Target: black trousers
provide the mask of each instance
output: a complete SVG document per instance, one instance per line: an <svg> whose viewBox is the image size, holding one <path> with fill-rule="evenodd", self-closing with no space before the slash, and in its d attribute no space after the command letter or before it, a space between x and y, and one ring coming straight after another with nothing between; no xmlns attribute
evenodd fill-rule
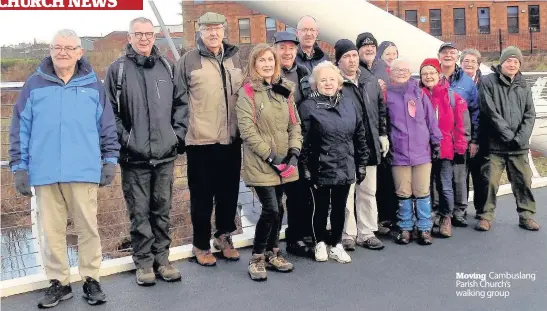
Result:
<svg viewBox="0 0 547 311"><path fill-rule="evenodd" d="M470 181L470 177L471 175L474 194L473 197L473 204L475 208L477 214L482 214L486 201L488 189L488 183L483 181L483 177L481 173L481 168L485 161L485 157L483 153L479 151L474 158L468 157L468 166L467 183L468 193L469 195Z"/></svg>
<svg viewBox="0 0 547 311"><path fill-rule="evenodd" d="M286 205L288 216L287 220L288 224L288 228L285 230L285 234L287 243L293 243L304 240L304 239L312 236L312 215L313 209L310 192L309 182L302 179L282 185L286 196Z"/></svg>
<svg viewBox="0 0 547 311"><path fill-rule="evenodd" d="M187 146L187 171L191 208L191 216L193 227L193 245L200 250L209 250L212 229L211 220L214 204L215 208L215 224L216 230L215 237L236 231L235 219L238 199L241 164L241 144L236 143L229 145L223 145L217 144L213 145Z"/></svg>
<svg viewBox="0 0 547 311"><path fill-rule="evenodd" d="M171 207L172 195L174 160L154 166L146 164L133 164L121 163L121 171L122 187L131 223L130 229L131 243L133 251L133 260L137 268L152 268L154 264L159 265L165 265L169 263L168 259L171 240L169 233L169 214Z"/></svg>
<svg viewBox="0 0 547 311"><path fill-rule="evenodd" d="M280 185L279 186L263 187L254 187L262 207L261 214L256 226L253 249L253 254L262 254L266 251L270 251L279 247L279 236L284 212L282 204L283 190L284 186Z"/></svg>
<svg viewBox="0 0 547 311"><path fill-rule="evenodd" d="M315 207L313 221L313 228L314 230L316 243L320 242L324 242L329 245L334 246L341 242L345 220L345 212L346 204L350 188L350 185L342 185L340 186L323 186L316 188L313 192ZM329 238L326 228L329 206L331 207L330 219L331 227L331 233Z"/></svg>
<svg viewBox="0 0 547 311"><path fill-rule="evenodd" d="M398 199L395 194L395 190L391 165L386 158L383 158L381 163L377 167L377 189L376 196L379 221L390 221L395 222L397 221L396 214L398 207Z"/></svg>

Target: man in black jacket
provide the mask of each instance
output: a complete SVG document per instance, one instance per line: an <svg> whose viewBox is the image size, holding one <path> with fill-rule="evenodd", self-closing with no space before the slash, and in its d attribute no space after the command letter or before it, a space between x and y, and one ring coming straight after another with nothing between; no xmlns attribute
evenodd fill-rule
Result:
<svg viewBox="0 0 547 311"><path fill-rule="evenodd" d="M352 185L346 207L346 220L344 228L343 245L346 250L354 250L356 244L369 249L380 250L384 248L383 244L373 233L378 230L378 214L376 196L377 182L376 178L378 165L389 149L389 143L386 130L386 109L381 88L376 78L367 70L359 69L359 60L358 49L351 40L343 39L337 42L335 46L335 52L337 64L344 78L342 93L345 97L352 98L362 116L367 135L367 145L370 155L366 164L366 178L360 185Z"/></svg>
<svg viewBox="0 0 547 311"><path fill-rule="evenodd" d="M504 169L508 170L508 175L516 201L520 227L527 230L537 231L540 227L533 218L536 212L536 204L531 188L532 175L527 156L529 151L529 141L535 121L535 112L531 89L519 70L523 60L521 51L517 48L512 46L503 50L500 59L500 65L492 68L494 72L484 78L480 87L480 111L483 116L479 119L483 125L480 134L480 150L487 150L486 160L482 166L483 182L487 184L487 191L486 204L475 229L479 231L488 231L494 218L494 213L499 182Z"/></svg>
<svg viewBox="0 0 547 311"><path fill-rule="evenodd" d="M285 188L287 197L286 205L288 216L288 227L286 230L287 252L295 255L312 257L314 256L312 234L312 209L310 191L308 184L301 175L301 180L286 184ZM311 91L307 82L307 78L309 73L306 67L295 62L299 43L298 37L294 34L285 31L274 34L274 45L276 53L279 58L284 76L295 84L293 93L295 103L298 107Z"/></svg>
<svg viewBox="0 0 547 311"><path fill-rule="evenodd" d="M107 93L113 105L121 151L120 161L123 191L131 222L130 234L138 285L155 285L155 271L166 281L180 280L181 274L168 260L171 239L169 233L169 214L171 206L174 164L178 151L183 152L183 137L180 131L182 127L181 107L173 101L174 90L172 76L172 66L159 55L158 49L154 46L155 34L152 22L145 18L136 18L130 24L129 43L126 49L126 54L109 66L105 83Z"/></svg>

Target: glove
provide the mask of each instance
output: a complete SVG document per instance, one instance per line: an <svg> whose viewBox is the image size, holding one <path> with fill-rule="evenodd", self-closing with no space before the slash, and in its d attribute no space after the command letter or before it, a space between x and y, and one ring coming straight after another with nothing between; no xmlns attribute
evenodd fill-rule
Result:
<svg viewBox="0 0 547 311"><path fill-rule="evenodd" d="M440 158L440 146L438 145L432 145L431 148L432 153L431 157L433 161L439 160Z"/></svg>
<svg viewBox="0 0 547 311"><path fill-rule="evenodd" d="M366 168L361 166L360 166L357 171L356 174L357 180L357 184L359 185L363 182L366 177Z"/></svg>
<svg viewBox="0 0 547 311"><path fill-rule="evenodd" d="M112 182L114 177L116 173L116 165L111 163L105 163L102 168L101 175L101 179L98 187L102 187L108 185Z"/></svg>
<svg viewBox="0 0 547 311"><path fill-rule="evenodd" d="M294 148L290 148L288 153L283 162L286 166L284 170L280 173L281 177L286 178L293 174L295 172L296 172L298 160L299 153L298 149Z"/></svg>
<svg viewBox="0 0 547 311"><path fill-rule="evenodd" d="M387 154L389 150L390 145L387 136L380 136L379 138L380 142L382 157L386 157Z"/></svg>
<svg viewBox="0 0 547 311"><path fill-rule="evenodd" d="M16 190L22 195L28 197L32 197L32 192L30 187L29 176L27 171L25 170L16 170L14 176L14 181Z"/></svg>
<svg viewBox="0 0 547 311"><path fill-rule="evenodd" d="M455 153L457 154L454 154L454 163L457 164L465 164L465 159L466 161L465 155L459 154Z"/></svg>
<svg viewBox="0 0 547 311"><path fill-rule="evenodd" d="M277 174L281 174L281 172L285 170L286 165L287 164L283 163L283 158L282 158L278 156L273 152L272 151L266 160L266 161L274 170Z"/></svg>
<svg viewBox="0 0 547 311"><path fill-rule="evenodd" d="M180 141L177 147L177 154L181 155L185 153L186 149L185 143L183 140L181 143Z"/></svg>

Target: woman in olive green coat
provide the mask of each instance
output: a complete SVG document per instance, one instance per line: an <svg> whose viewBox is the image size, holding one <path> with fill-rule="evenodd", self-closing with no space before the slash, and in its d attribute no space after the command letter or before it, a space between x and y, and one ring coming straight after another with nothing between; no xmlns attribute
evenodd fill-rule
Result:
<svg viewBox="0 0 547 311"><path fill-rule="evenodd" d="M266 268L283 272L291 272L294 266L285 260L279 253L279 233L283 216L282 198L283 194L283 184L298 180L297 160L302 146L302 139L300 122L293 98L293 84L289 80L281 78L281 73L280 63L273 49L269 45L259 44L251 52L247 69L247 82L239 91L239 96L236 107L238 126L243 142L243 178L248 186L254 187L262 206L262 212L256 227L253 250L253 256L249 263L248 271L252 280L263 280L267 279Z"/></svg>

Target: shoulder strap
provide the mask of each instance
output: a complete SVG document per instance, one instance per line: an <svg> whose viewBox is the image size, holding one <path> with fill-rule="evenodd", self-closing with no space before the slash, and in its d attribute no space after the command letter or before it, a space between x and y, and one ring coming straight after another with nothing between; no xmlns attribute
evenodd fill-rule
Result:
<svg viewBox="0 0 547 311"><path fill-rule="evenodd" d="M249 82L243 86L243 88L251 104L253 112L253 123L257 124L256 123L256 106L254 100L254 90Z"/></svg>
<svg viewBox="0 0 547 311"><path fill-rule="evenodd" d="M172 81L173 80L174 80L173 70L172 67L169 62L165 57L161 56L160 55L160 59L168 71L170 75Z"/></svg>
<svg viewBox="0 0 547 311"><path fill-rule="evenodd" d="M118 71L116 86L116 98L118 110L118 113L120 113L120 97L122 89L123 74L124 68L124 63L125 59L123 58L122 58L119 64Z"/></svg>
<svg viewBox="0 0 547 311"><path fill-rule="evenodd" d="M455 96L454 91L453 89L449 88L448 91L449 101L452 108L455 108L456 104Z"/></svg>

